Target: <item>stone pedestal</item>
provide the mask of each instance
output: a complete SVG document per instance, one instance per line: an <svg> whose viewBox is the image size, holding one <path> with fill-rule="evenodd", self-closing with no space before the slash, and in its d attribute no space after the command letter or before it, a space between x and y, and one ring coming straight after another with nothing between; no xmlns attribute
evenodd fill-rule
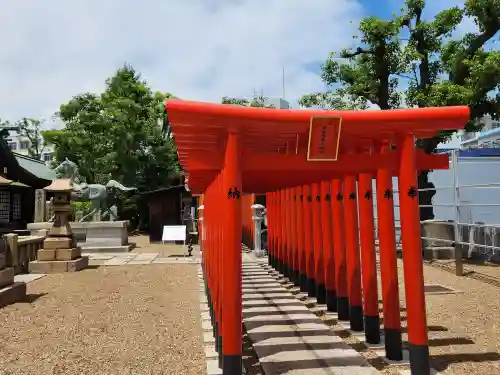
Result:
<svg viewBox="0 0 500 375"><path fill-rule="evenodd" d="M80 271L88 266L88 257L81 257L81 250L76 244L68 218L70 207L70 195L72 188L69 180L56 180L44 190L54 193L53 207L55 218L54 222L48 233L48 237L45 238L43 248L38 250L37 255L37 261L30 262L29 269L30 273L56 273Z"/></svg>
<svg viewBox="0 0 500 375"><path fill-rule="evenodd" d="M6 267L6 245L4 241L0 246L0 308L20 301L24 299L26 295L26 284L23 282L14 282L14 267Z"/></svg>
<svg viewBox="0 0 500 375"><path fill-rule="evenodd" d="M88 223L86 231L85 247L89 247L93 246L97 247L101 246L108 247L124 246L128 244L127 221L108 221L106 222L98 222Z"/></svg>
<svg viewBox="0 0 500 375"><path fill-rule="evenodd" d="M101 222L71 222L70 224L73 236L77 241L78 245L84 253L90 253L103 252L107 253L116 252L129 252L134 246L128 243L127 221L103 221ZM29 223L27 227L34 236L40 229L50 229L53 223L43 222L45 223Z"/></svg>

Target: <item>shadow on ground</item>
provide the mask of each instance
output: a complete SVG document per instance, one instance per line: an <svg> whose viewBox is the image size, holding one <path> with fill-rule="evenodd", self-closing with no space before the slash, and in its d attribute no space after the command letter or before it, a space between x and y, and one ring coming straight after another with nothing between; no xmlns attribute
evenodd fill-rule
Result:
<svg viewBox="0 0 500 375"><path fill-rule="evenodd" d="M445 371L450 365L458 363L464 363L469 362L469 363L492 362L496 362L500 361L500 354L496 352L487 352L485 353L465 353L447 354L437 355L431 356L431 362L434 369L438 371Z"/></svg>
<svg viewBox="0 0 500 375"><path fill-rule="evenodd" d="M24 299L18 302L19 303L33 303L40 298L48 294L49 293L34 293L32 294L27 294Z"/></svg>

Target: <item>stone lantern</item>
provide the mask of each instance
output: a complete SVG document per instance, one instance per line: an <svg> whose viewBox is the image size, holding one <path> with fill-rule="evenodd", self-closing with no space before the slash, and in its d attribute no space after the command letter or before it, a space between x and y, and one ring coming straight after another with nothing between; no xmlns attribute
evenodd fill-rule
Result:
<svg viewBox="0 0 500 375"><path fill-rule="evenodd" d="M38 250L36 261L31 262L29 267L31 273L50 273L71 272L80 271L88 266L88 257L81 257L81 250L77 245L68 218L70 211L71 193L73 190L71 179L58 179L53 181L51 185L44 188L45 191L53 194L53 205L54 221L44 242L43 248Z"/></svg>
<svg viewBox="0 0 500 375"><path fill-rule="evenodd" d="M250 207L254 210L254 214L252 218L254 221L255 228L254 233L254 254L258 257L264 256L264 252L261 246L262 224L264 220L265 212L265 207L260 204L254 204Z"/></svg>
<svg viewBox="0 0 500 375"><path fill-rule="evenodd" d="M204 250L203 249L204 240L206 239L204 223L204 204L203 204L198 207L198 222L199 242L200 250Z"/></svg>

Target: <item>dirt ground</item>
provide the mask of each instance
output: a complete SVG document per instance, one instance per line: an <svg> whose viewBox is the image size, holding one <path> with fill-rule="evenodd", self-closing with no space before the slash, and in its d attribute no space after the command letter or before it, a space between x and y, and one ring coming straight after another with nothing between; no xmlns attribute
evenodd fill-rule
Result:
<svg viewBox="0 0 500 375"><path fill-rule="evenodd" d="M201 329L198 297L197 266L180 264L172 265L139 265L91 268L78 273L49 275L28 284L28 301L0 309L0 375L35 374L143 375L158 374L194 375L205 374L205 361L201 339Z"/></svg>

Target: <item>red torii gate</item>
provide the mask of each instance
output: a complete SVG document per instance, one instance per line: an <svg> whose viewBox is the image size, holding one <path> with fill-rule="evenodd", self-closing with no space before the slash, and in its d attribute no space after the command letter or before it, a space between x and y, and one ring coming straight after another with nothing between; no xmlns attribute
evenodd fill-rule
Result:
<svg viewBox="0 0 500 375"><path fill-rule="evenodd" d="M449 164L447 155L426 155L415 149L415 138L432 137L437 131L461 129L469 119L468 107L450 107L377 111L276 110L174 100L168 100L165 104L178 150L179 161L188 175L189 187L195 193L204 194L204 242L203 263L216 340L224 375L241 372L242 337L241 254L241 193L267 194L269 230L269 263L321 303L327 303L329 311L338 311L339 320L349 320L353 331L365 331L368 342L380 342L372 195L372 179L376 178L378 224L383 300L385 344L387 357L394 360L402 359L401 331L395 246L393 193L391 176L399 176L399 195L402 236L409 347L412 374L425 375L430 374L416 172L420 169L447 169ZM358 257L361 244L362 262Z"/></svg>

